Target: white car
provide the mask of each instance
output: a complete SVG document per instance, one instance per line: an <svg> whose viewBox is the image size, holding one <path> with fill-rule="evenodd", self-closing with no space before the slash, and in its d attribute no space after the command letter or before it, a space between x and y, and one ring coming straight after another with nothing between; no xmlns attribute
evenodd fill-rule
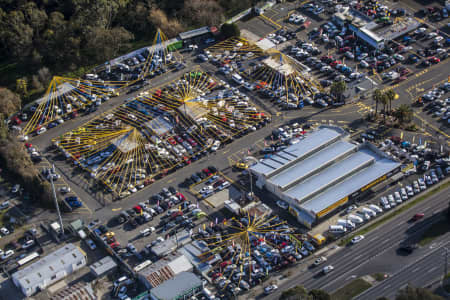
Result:
<svg viewBox="0 0 450 300"><path fill-rule="evenodd" d="M406 185L406 190L408 197L410 197L414 196L414 191L412 187L413 186L408 185L407 187Z"/></svg>
<svg viewBox="0 0 450 300"><path fill-rule="evenodd" d="M315 266L319 266L318 265L322 264L322 263L327 261L327 258L323 256L318 258L314 261L313 265Z"/></svg>
<svg viewBox="0 0 450 300"><path fill-rule="evenodd" d="M213 191L213 186L210 185L208 186L203 187L200 191L200 193L203 193L201 194Z"/></svg>
<svg viewBox="0 0 450 300"><path fill-rule="evenodd" d="M270 294L277 290L278 288L278 286L276 285L270 285L264 288L264 293L266 294Z"/></svg>
<svg viewBox="0 0 450 300"><path fill-rule="evenodd" d="M360 241L364 239L364 236L362 235L357 235L359 236L354 236L356 237L352 238L351 242L352 244L356 244L360 242Z"/></svg>
<svg viewBox="0 0 450 300"><path fill-rule="evenodd" d="M0 232L4 235L9 235L10 233L8 229L4 227L3 226L0 230Z"/></svg>
<svg viewBox="0 0 450 300"><path fill-rule="evenodd" d="M396 203L401 204L402 202L402 200L399 192L397 190L395 193L394 191L394 196Z"/></svg>
<svg viewBox="0 0 450 300"><path fill-rule="evenodd" d="M276 203L278 207L283 208L281 209L287 210L289 206L286 202L280 200L279 199Z"/></svg>
<svg viewBox="0 0 450 300"><path fill-rule="evenodd" d="M369 65L365 60L361 60L360 65L361 67L365 68L369 67Z"/></svg>
<svg viewBox="0 0 450 300"><path fill-rule="evenodd" d="M402 200L406 200L408 199L408 195L405 188L401 188L400 193Z"/></svg>
<svg viewBox="0 0 450 300"><path fill-rule="evenodd" d="M62 187L58 190L62 193L65 194L65 193L69 193L71 191L70 187L66 186Z"/></svg>
<svg viewBox="0 0 450 300"><path fill-rule="evenodd" d="M322 270L323 274L326 274L334 270L334 267L331 265L327 265L329 266L325 266Z"/></svg>
<svg viewBox="0 0 450 300"><path fill-rule="evenodd" d="M31 247L35 244L35 241L33 240L29 240L27 241L23 244L22 245L22 249L27 249Z"/></svg>
<svg viewBox="0 0 450 300"><path fill-rule="evenodd" d="M13 254L14 256L14 252L13 250L9 250L5 252L1 257L2 260L4 260L12 256Z"/></svg>
<svg viewBox="0 0 450 300"><path fill-rule="evenodd" d="M46 127L41 127L43 128L38 129L36 133L39 135L46 132L47 128L46 130Z"/></svg>

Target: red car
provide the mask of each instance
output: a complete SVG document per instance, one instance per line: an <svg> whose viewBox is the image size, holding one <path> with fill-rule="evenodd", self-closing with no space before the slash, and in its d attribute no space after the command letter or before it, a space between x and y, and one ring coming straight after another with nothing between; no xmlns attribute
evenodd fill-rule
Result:
<svg viewBox="0 0 450 300"><path fill-rule="evenodd" d="M136 212L137 213L141 213L142 211L142 207L141 207L138 205L134 206L133 208Z"/></svg>
<svg viewBox="0 0 450 300"><path fill-rule="evenodd" d="M176 141L179 143L183 143L184 140L179 136L175 136Z"/></svg>
<svg viewBox="0 0 450 300"><path fill-rule="evenodd" d="M12 120L16 125L20 125L22 122L19 118L18 116L14 116L12 119Z"/></svg>
<svg viewBox="0 0 450 300"><path fill-rule="evenodd" d="M439 63L440 61L440 59L434 56L429 58L428 57L428 61L432 63Z"/></svg>
<svg viewBox="0 0 450 300"><path fill-rule="evenodd" d="M423 218L424 216L424 214L422 213L418 213L414 215L412 219L414 221L416 221Z"/></svg>
<svg viewBox="0 0 450 300"><path fill-rule="evenodd" d="M395 83L398 83L403 81L407 79L407 77L405 76L400 76L402 77L398 77L395 81Z"/></svg>
<svg viewBox="0 0 450 300"><path fill-rule="evenodd" d="M212 174L208 168L206 168L202 170L205 175L209 176L213 175Z"/></svg>
<svg viewBox="0 0 450 300"><path fill-rule="evenodd" d="M331 62L330 65L332 67L334 67L339 64L342 64L342 62L338 60Z"/></svg>
<svg viewBox="0 0 450 300"><path fill-rule="evenodd" d="M119 247L120 245L120 243L118 242L114 242L108 245L113 249L115 249Z"/></svg>
<svg viewBox="0 0 450 300"><path fill-rule="evenodd" d="M344 53L348 51L351 51L351 48L347 46L345 47L343 47L339 49L340 54L341 53Z"/></svg>
<svg viewBox="0 0 450 300"><path fill-rule="evenodd" d="M30 143L25 143L25 147L28 148L32 147L32 144Z"/></svg>
<svg viewBox="0 0 450 300"><path fill-rule="evenodd" d="M171 145L176 145L177 143L173 137L170 137L167 139L168 141Z"/></svg>
<svg viewBox="0 0 450 300"><path fill-rule="evenodd" d="M405 76L409 74L411 71L409 69L405 69L400 72L401 76Z"/></svg>
<svg viewBox="0 0 450 300"><path fill-rule="evenodd" d="M179 199L181 201L186 201L186 198L182 193L178 192L177 191L176 195Z"/></svg>
<svg viewBox="0 0 450 300"><path fill-rule="evenodd" d="M198 145L192 138L188 138L187 141L192 145L190 146L194 147Z"/></svg>
<svg viewBox="0 0 450 300"><path fill-rule="evenodd" d="M171 215L171 218L174 219L179 216L183 216L183 212L181 211L175 211L177 212L173 212Z"/></svg>

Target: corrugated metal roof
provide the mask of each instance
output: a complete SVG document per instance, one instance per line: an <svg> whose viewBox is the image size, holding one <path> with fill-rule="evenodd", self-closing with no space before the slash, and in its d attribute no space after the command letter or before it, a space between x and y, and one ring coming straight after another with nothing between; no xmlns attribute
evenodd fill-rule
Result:
<svg viewBox="0 0 450 300"><path fill-rule="evenodd" d="M301 205L303 209L317 213L327 208L341 199L359 190L363 187L386 174L392 171L400 165L398 162L383 158L378 160L372 165L366 168L346 179L342 182L329 188L319 195L306 202Z"/></svg>
<svg viewBox="0 0 450 300"><path fill-rule="evenodd" d="M266 177L270 177L284 168L286 168L319 150L328 144L338 139L342 135L337 130L326 128L322 128L308 134L304 139L295 144L290 146L276 154L272 158L264 159L250 168L253 172L265 175Z"/></svg>
<svg viewBox="0 0 450 300"><path fill-rule="evenodd" d="M163 300L170 300L177 299L181 296L186 292L192 289L202 287L202 281L194 274L190 272L182 272L176 276L166 281L157 287L152 289L150 292L153 298Z"/></svg>
<svg viewBox="0 0 450 300"><path fill-rule="evenodd" d="M209 27L205 26L200 28L185 32L179 34L180 38L184 40L185 39L191 38L205 34L209 33L210 32Z"/></svg>
<svg viewBox="0 0 450 300"><path fill-rule="evenodd" d="M320 151L302 161L300 164L296 164L271 178L269 182L280 187L283 189L288 185L295 181L299 182L300 181L324 166L356 150L356 145L343 141L339 141Z"/></svg>
<svg viewBox="0 0 450 300"><path fill-rule="evenodd" d="M353 154L335 164L334 164L308 179L286 191L286 195L294 199L299 203L301 203L321 190L344 177L374 161L375 157L364 152L357 152Z"/></svg>
<svg viewBox="0 0 450 300"><path fill-rule="evenodd" d="M38 261L18 271L12 275L14 281L19 282L22 287L26 289L29 287L33 287L42 282L49 281L52 276L59 273L64 270L72 269L67 266L75 265L85 259L84 253L74 244L69 243L55 251L42 258Z"/></svg>

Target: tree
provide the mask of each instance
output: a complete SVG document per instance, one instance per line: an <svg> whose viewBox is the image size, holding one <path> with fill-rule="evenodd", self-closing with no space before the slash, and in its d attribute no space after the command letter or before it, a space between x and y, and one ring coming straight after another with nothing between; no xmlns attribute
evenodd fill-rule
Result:
<svg viewBox="0 0 450 300"><path fill-rule="evenodd" d="M0 88L0 115L2 115L4 119L8 118L10 116L21 108L21 99L18 94L15 93L6 88Z"/></svg>
<svg viewBox="0 0 450 300"><path fill-rule="evenodd" d="M383 117L385 123L386 120L387 109L388 103L389 101L387 96L386 93L382 93L380 100L380 102L383 106Z"/></svg>
<svg viewBox="0 0 450 300"><path fill-rule="evenodd" d="M408 285L407 287L399 291L398 295L396 296L396 300L444 300L444 298L438 295L433 294L432 292L427 289L423 288L418 288L412 287Z"/></svg>
<svg viewBox="0 0 450 300"><path fill-rule="evenodd" d="M224 23L221 27L221 34L226 38L235 37L239 37L240 35L240 31L238 26L234 23L228 24L230 23Z"/></svg>
<svg viewBox="0 0 450 300"><path fill-rule="evenodd" d="M376 89L373 94L372 96L374 101L375 101L376 106L375 107L375 116L377 115L378 111L378 105L381 101L381 99L383 95L383 93L381 89Z"/></svg>
<svg viewBox="0 0 450 300"><path fill-rule="evenodd" d="M413 111L410 105L405 104L401 104L394 112L394 115L400 124L408 123L412 120L413 112Z"/></svg>
<svg viewBox="0 0 450 300"><path fill-rule="evenodd" d="M397 96L398 97L396 93L392 90L394 89L390 89L386 91L385 94L387 98L389 105L389 113L392 113L392 101L396 100Z"/></svg>
<svg viewBox="0 0 450 300"><path fill-rule="evenodd" d="M218 24L224 19L223 10L217 2L213 0L192 0L184 2L183 14L189 22L190 21L193 25L206 25L210 26Z"/></svg>
<svg viewBox="0 0 450 300"><path fill-rule="evenodd" d="M312 300L331 300L331 296L326 292L322 290L316 289L314 289L310 291L309 294L310 295L312 296Z"/></svg>
<svg viewBox="0 0 450 300"><path fill-rule="evenodd" d="M342 102L343 98L343 95L347 88L345 81L341 80L343 81L333 82L333 83L330 88L330 93L333 94L338 101L338 102Z"/></svg>
<svg viewBox="0 0 450 300"><path fill-rule="evenodd" d="M2 45L5 51L9 53L13 57L20 59L23 59L27 57L30 52L31 54L33 39L33 29L30 25L26 24L25 15L20 11L15 11L15 10L5 14L1 10L0 17L0 45Z"/></svg>
<svg viewBox="0 0 450 300"><path fill-rule="evenodd" d="M280 300L311 300L313 299L311 295L309 295L305 288L299 285L297 286L287 290L283 291L279 299Z"/></svg>
<svg viewBox="0 0 450 300"><path fill-rule="evenodd" d="M148 17L148 20L153 23L156 27L161 29L167 36L172 37L176 36L176 35L184 30L183 26L178 20L174 19L169 19L166 14L165 12L160 9L152 9Z"/></svg>

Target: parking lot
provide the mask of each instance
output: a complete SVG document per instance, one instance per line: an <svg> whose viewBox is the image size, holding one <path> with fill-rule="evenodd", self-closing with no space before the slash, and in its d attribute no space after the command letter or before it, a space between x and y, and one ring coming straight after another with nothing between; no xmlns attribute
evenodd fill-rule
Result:
<svg viewBox="0 0 450 300"><path fill-rule="evenodd" d="M53 181L62 205L64 221L80 217L88 221L97 219L92 228L132 269L149 260L155 262L160 259L151 250L179 233L209 246L208 254L220 254L204 275L219 296L233 297L261 283L271 275L314 256L316 245L311 237L318 233L335 238L341 238L414 197L446 178L448 161L442 155L448 148L448 49L447 33L435 26L447 27L431 13L419 20L409 6L402 12L402 4L382 3L374 10L371 3L330 3L280 3L266 10L263 15L237 22L240 27L263 39L265 43L254 43L240 37L212 43L187 44L181 53L150 51L129 55L110 68L104 67L77 82L66 78L55 79L49 98L61 99L60 88L72 89L62 107L40 105L28 109L42 112L25 124L25 132L38 134L24 142L43 179ZM310 231L299 225L285 208L270 195L256 189L246 169L253 163L299 141L307 132L322 123L343 126L357 142L371 141L404 163L404 177L372 192L362 202L354 203ZM375 51L333 21L331 17L348 5L377 23L379 33L400 30L416 19L420 24L417 28L386 43L386 47ZM414 104L413 120L418 129L390 129L368 121L366 116L376 108L370 94L377 88L386 91L392 88L399 97L392 105ZM224 206L225 201L232 199L237 202L249 195L250 190L273 211L273 215L247 215L233 216ZM341 99L329 90L333 83L345 81L347 90ZM18 251L9 261L20 257L23 251ZM430 25L420 21L433 19ZM89 245L81 244L89 253ZM57 170L49 171L54 164Z"/></svg>

